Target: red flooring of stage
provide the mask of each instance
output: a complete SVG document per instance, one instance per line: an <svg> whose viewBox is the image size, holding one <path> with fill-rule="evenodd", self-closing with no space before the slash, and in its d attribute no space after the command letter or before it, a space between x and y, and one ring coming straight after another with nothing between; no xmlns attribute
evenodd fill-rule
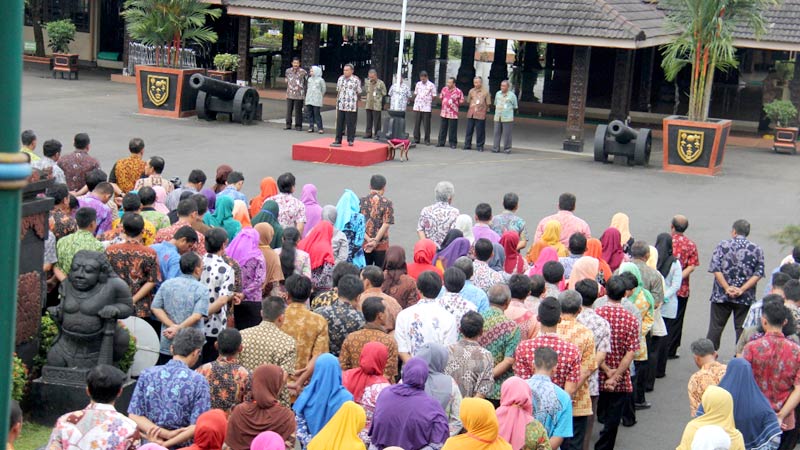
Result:
<svg viewBox="0 0 800 450"><path fill-rule="evenodd" d="M344 140L341 147L330 147L334 139L326 137L292 145L292 159L295 160L363 167L386 161L388 146L386 144L370 140L355 140L353 148L349 146Z"/></svg>

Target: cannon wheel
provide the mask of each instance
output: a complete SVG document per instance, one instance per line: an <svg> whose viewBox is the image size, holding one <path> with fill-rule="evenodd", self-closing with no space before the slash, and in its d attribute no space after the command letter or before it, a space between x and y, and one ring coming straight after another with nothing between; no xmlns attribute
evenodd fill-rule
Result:
<svg viewBox="0 0 800 450"><path fill-rule="evenodd" d="M250 124L255 118L259 100L259 95L255 89L247 88L242 88L237 91L233 101L232 118L232 122L238 122L244 124Z"/></svg>
<svg viewBox="0 0 800 450"><path fill-rule="evenodd" d="M605 151L605 143L608 126L606 125L598 125L596 129L594 141L594 161L599 162L608 163L608 156Z"/></svg>
<svg viewBox="0 0 800 450"><path fill-rule="evenodd" d="M634 162L636 165L647 166L649 165L652 145L651 129L642 128L639 132L639 136L636 140L636 143L634 151Z"/></svg>
<svg viewBox="0 0 800 450"><path fill-rule="evenodd" d="M217 112L209 110L208 103L209 97L207 93L202 91L198 91L196 102L196 112L199 119L210 121L216 120Z"/></svg>

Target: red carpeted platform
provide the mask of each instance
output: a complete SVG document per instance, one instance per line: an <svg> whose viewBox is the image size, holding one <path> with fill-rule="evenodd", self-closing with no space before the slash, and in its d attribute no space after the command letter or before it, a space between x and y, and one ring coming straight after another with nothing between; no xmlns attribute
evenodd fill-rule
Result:
<svg viewBox="0 0 800 450"><path fill-rule="evenodd" d="M388 148L387 144L369 140L365 141L356 139L352 148L344 141L341 147L331 147L334 138L322 138L292 145L292 159L295 160L363 167L379 163L386 160Z"/></svg>

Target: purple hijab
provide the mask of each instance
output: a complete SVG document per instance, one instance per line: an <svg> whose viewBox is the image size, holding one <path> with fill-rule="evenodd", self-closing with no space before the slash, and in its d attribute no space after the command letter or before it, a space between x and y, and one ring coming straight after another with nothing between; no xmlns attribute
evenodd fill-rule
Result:
<svg viewBox="0 0 800 450"><path fill-rule="evenodd" d="M418 450L430 444L443 444L449 437L449 429L448 420L441 405L424 391L428 375L428 364L420 358L415 357L409 360L402 369L402 383L384 389L378 398L370 430L371 442L380 448L397 446L407 450Z"/></svg>
<svg viewBox="0 0 800 450"><path fill-rule="evenodd" d="M212 213L215 211L216 199L216 194L213 190L208 188L203 188L200 193L204 195L207 199L208 203L208 212Z"/></svg>
<svg viewBox="0 0 800 450"><path fill-rule="evenodd" d="M238 262L242 267L247 262L254 258L264 260L263 254L259 247L260 237L258 231L252 228L244 228L238 233L226 248L226 254Z"/></svg>
<svg viewBox="0 0 800 450"><path fill-rule="evenodd" d="M445 249L438 252L436 259L441 260L444 266L444 269L450 268L460 256L467 256L471 247L471 245L468 239L463 237L454 239Z"/></svg>
<svg viewBox="0 0 800 450"><path fill-rule="evenodd" d="M322 208L317 199L317 189L315 185L311 184L305 184L302 189L301 200L305 204L306 220L303 233L303 237L305 237L321 219L322 212Z"/></svg>

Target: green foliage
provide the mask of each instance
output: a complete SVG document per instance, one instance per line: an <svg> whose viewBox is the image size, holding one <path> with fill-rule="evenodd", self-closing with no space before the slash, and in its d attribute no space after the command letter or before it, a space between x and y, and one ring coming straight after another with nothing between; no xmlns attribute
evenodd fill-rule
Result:
<svg viewBox="0 0 800 450"><path fill-rule="evenodd" d="M788 126L790 122L796 118L799 113L791 101L783 100L775 100L763 106L764 113L773 121L776 122L778 127Z"/></svg>
<svg viewBox="0 0 800 450"><path fill-rule="evenodd" d="M277 51L281 49L282 45L282 34L272 35L264 33L259 36L253 37L251 44L253 47L264 48Z"/></svg>
<svg viewBox="0 0 800 450"><path fill-rule="evenodd" d="M48 45L54 53L69 53L69 43L73 42L75 37L76 29L75 25L67 19L46 23L46 29L49 40Z"/></svg>
<svg viewBox="0 0 800 450"><path fill-rule="evenodd" d="M793 80L795 63L796 62L789 60L785 61L775 61L775 69L778 76L783 82L788 82Z"/></svg>
<svg viewBox="0 0 800 450"><path fill-rule="evenodd" d="M34 358L34 373L37 374L41 373L41 369L45 364L47 360L47 353L52 346L55 339L58 333L58 327L48 312L41 319L40 341L38 354Z"/></svg>
<svg viewBox="0 0 800 450"><path fill-rule="evenodd" d="M449 59L461 59L462 49L462 42L452 39L450 39L448 46L448 53Z"/></svg>
<svg viewBox="0 0 800 450"><path fill-rule="evenodd" d="M219 53L214 58L213 63L217 70L222 71L236 71L240 63L240 59L238 55L231 54L227 53Z"/></svg>
<svg viewBox="0 0 800 450"><path fill-rule="evenodd" d="M29 379L28 377L29 373L27 367L19 357L15 354L13 355L12 368L12 390L11 394L13 399L19 402L22 401L25 394Z"/></svg>
<svg viewBox="0 0 800 450"><path fill-rule="evenodd" d="M667 81L673 81L687 64L692 68L690 85L688 119L695 121L707 121L711 90L715 69L726 70L737 67L736 50L733 44L733 34L737 26L744 25L753 30L757 39L766 31L763 11L777 4L777 0L663 0L658 4L667 10L667 27L678 35L670 42L661 47L663 57L662 64Z"/></svg>
<svg viewBox="0 0 800 450"><path fill-rule="evenodd" d="M785 248L800 246L800 225L787 225L784 229L778 232L771 235L771 237Z"/></svg>
<svg viewBox="0 0 800 450"><path fill-rule="evenodd" d="M137 341L135 337L132 333L129 333L130 338L129 339L128 347L125 353L121 359L117 364L117 367L123 372L127 374L131 367L132 366L137 349L136 345ZM119 326L128 331L127 327L121 322L118 322Z"/></svg>

